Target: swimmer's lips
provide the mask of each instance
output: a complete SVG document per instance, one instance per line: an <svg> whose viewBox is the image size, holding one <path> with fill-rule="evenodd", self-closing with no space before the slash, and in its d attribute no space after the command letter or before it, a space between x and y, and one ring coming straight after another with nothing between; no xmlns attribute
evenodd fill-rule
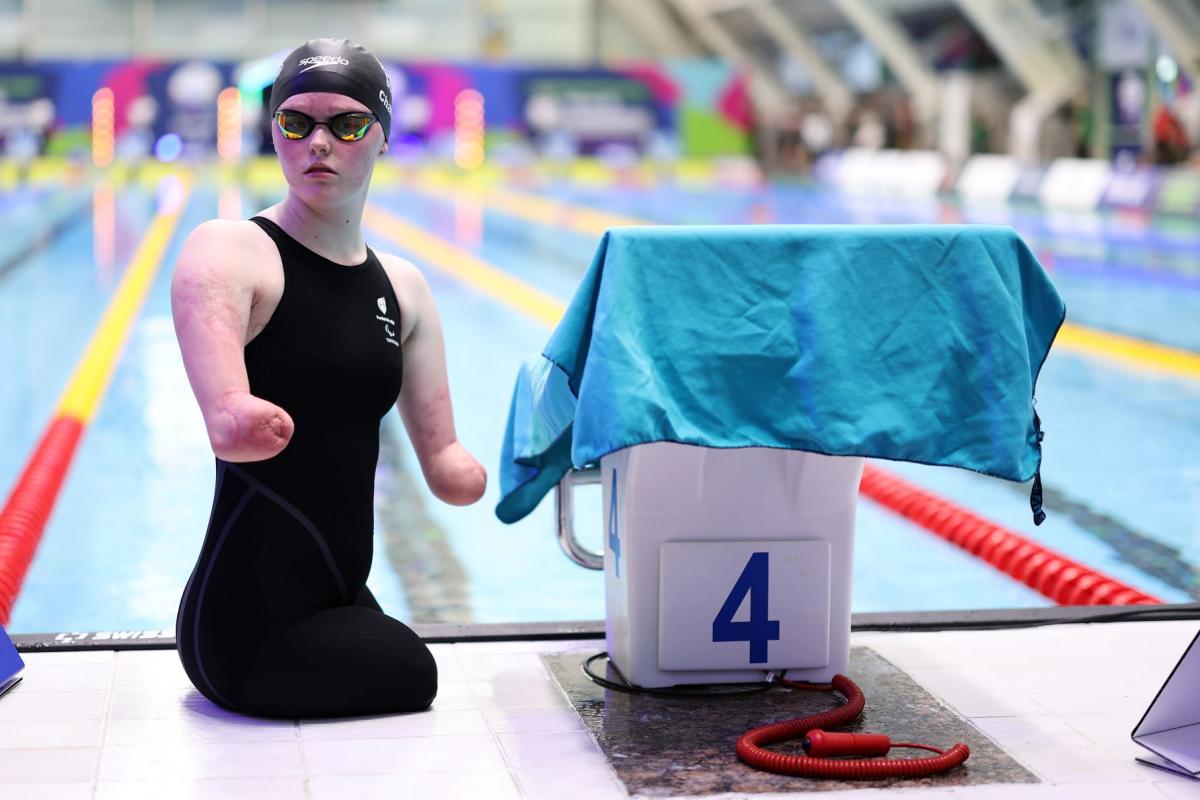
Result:
<svg viewBox="0 0 1200 800"><path fill-rule="evenodd" d="M336 175L337 173L326 165L319 163L313 165L306 169L304 174L321 174Z"/></svg>

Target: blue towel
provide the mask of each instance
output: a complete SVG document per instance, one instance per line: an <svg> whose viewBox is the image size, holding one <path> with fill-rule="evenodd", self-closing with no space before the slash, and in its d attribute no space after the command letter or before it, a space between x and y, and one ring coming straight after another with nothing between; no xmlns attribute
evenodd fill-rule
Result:
<svg viewBox="0 0 1200 800"><path fill-rule="evenodd" d="M541 356L529 360L518 374L502 450L500 520L511 523L528 514L570 468L596 464L603 455L643 442L667 441L721 448L760 446L956 466L1014 481L1035 480L1034 514L1040 523L1041 429L1033 405L1036 378L1065 315L1065 306L1036 258L1012 228L995 226L676 226L615 228L606 233L569 307Z"/></svg>

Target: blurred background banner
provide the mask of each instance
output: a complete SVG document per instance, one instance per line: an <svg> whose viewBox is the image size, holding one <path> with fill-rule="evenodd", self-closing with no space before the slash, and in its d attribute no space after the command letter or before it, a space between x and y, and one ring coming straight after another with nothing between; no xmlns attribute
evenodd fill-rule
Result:
<svg viewBox="0 0 1200 800"><path fill-rule="evenodd" d="M407 154L437 155L453 149L457 115L465 91L484 97L485 150L525 147L531 154L564 157L626 151L634 159L663 152L664 142L675 142L677 154L698 157L750 153L752 114L744 79L726 63L701 60L632 64L613 69L528 67L490 64L428 64L386 63L399 110L392 125ZM46 154L81 158L91 155L92 97L103 88L112 92L113 128L118 152L133 157L146 154L141 146L148 140L161 160L200 159L216 154L219 94L227 87L237 87L243 121L259 121L245 131L249 152L272 153L264 108L279 58L247 63L145 60L26 64L0 62L0 89L4 94L2 133L10 150L13 136L35 127L43 139L39 149ZM178 144L164 144L164 137L179 139Z"/></svg>

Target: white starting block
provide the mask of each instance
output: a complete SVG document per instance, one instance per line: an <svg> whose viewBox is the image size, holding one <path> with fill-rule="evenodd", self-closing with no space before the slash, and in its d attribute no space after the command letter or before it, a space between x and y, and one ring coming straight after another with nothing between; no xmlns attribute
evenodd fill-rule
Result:
<svg viewBox="0 0 1200 800"><path fill-rule="evenodd" d="M770 448L719 449L660 442L633 446L602 457L599 470L570 473L558 487L559 537L565 553L582 566L606 571L606 644L610 659L630 682L642 687L761 681L766 670L788 670L788 679L825 682L848 668L854 522L863 459ZM574 537L572 491L575 484L598 481L603 484L605 546L603 555L585 550Z"/></svg>

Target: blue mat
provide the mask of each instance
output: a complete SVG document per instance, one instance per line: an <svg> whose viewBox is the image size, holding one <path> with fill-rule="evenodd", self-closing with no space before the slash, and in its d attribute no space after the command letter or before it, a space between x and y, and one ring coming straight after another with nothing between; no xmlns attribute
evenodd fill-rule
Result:
<svg viewBox="0 0 1200 800"><path fill-rule="evenodd" d="M955 466L1014 481L1035 479L1034 514L1040 523L1041 429L1032 404L1037 376L1065 315L1065 306L1042 267L1013 229L997 226L688 226L615 228L606 233L563 319L544 350L521 368L512 399L500 466L501 498L495 514L506 523L526 516L570 468L595 464L604 455L639 443L667 441L721 448L761 446Z"/></svg>
<svg viewBox="0 0 1200 800"><path fill-rule="evenodd" d="M24 667L24 663L11 640L2 626L0 626L0 698L6 694L20 682L21 678L20 673Z"/></svg>

